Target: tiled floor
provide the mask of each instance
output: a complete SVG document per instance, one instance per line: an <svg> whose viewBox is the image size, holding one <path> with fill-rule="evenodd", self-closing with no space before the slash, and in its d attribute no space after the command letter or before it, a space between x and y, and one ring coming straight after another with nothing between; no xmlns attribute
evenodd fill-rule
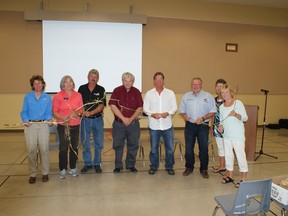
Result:
<svg viewBox="0 0 288 216"><path fill-rule="evenodd" d="M184 162L180 160L179 147L176 148L175 156L176 162L175 166L176 176L169 176L164 170L163 162L159 171L154 176L148 175L149 163L148 157L149 151L149 137L146 129L141 132L141 142L145 151L145 164L138 156L137 167L139 172L135 174L127 171L120 174L113 174L114 164L113 165L114 154L112 147L111 133L106 132L105 146L103 150L103 174L97 174L93 171L87 174L76 177L67 176L64 180L59 179L58 162L58 150L50 151L51 161L50 180L46 183L42 183L40 174L35 184L28 184L28 171L25 145L23 132L0 132L0 216L31 216L35 215L48 216L73 215L122 216L145 216L156 215L174 216L179 215L183 216L212 215L215 205L214 196L224 194L235 193L236 189L233 184L221 185L221 175L212 173L212 168L218 164L217 150L215 142L213 142L215 157L213 162L211 145L210 150L209 179L203 179L198 172L199 160L196 161L196 166L193 174L186 177L181 176L184 169ZM265 129L264 152L279 157L275 159L265 155L261 155L258 160L249 162L249 180L268 178L288 174L288 130L284 129L278 130ZM268 215L280 215L280 208L273 202ZM259 127L257 137L257 151L260 150L262 133L262 129ZM174 134L184 145L183 130L177 129ZM82 155L80 153L78 166L81 170L83 164ZM235 179L239 180L238 168L236 163L235 168L236 174ZM224 215L220 209L216 215ZM197 154L197 147L194 152Z"/></svg>

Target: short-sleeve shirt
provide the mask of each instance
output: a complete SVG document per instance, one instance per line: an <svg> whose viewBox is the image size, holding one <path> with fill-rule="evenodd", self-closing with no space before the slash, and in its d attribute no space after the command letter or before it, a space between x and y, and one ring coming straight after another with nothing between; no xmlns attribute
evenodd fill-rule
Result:
<svg viewBox="0 0 288 216"><path fill-rule="evenodd" d="M83 102L83 104L86 104L84 107L85 112L86 111L90 111L95 110L100 104L104 104L102 105L106 106L106 93L104 87L101 86L97 84L93 90L91 92L90 89L88 87L88 82L87 84L81 85L78 90L79 93L81 93ZM102 111L101 113L97 113L95 116L97 117L101 115ZM94 104L87 104L92 102L96 102Z"/></svg>
<svg viewBox="0 0 288 216"><path fill-rule="evenodd" d="M135 112L138 108L143 107L143 100L141 94L141 92L136 88L132 86L130 90L128 92L126 89L123 85L120 86L114 89L109 101L109 105L115 105L121 112L124 117L130 118ZM119 121L121 120L115 115L114 114L115 119Z"/></svg>
<svg viewBox="0 0 288 216"><path fill-rule="evenodd" d="M56 94L53 99L53 103L52 110L58 113L63 116L71 116L73 112L73 110L76 110L81 111L83 105L82 98L81 94L75 91L74 90L70 97L64 90L62 90ZM69 125L70 126L75 126L80 124L80 117L78 116L76 116L70 120ZM61 125L63 121L62 119L61 119L56 119Z"/></svg>
<svg viewBox="0 0 288 216"><path fill-rule="evenodd" d="M202 90L195 96L192 91L185 94L184 95L181 102L179 110L179 113L186 113L190 118L189 122L194 123L198 119L196 118L200 118L209 113L215 113L217 112L213 96L209 93ZM206 122L210 121L208 119L204 121Z"/></svg>

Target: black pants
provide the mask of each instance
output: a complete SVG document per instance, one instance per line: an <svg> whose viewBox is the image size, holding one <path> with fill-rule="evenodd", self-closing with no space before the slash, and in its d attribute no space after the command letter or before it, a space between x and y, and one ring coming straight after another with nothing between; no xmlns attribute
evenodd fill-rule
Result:
<svg viewBox="0 0 288 216"><path fill-rule="evenodd" d="M138 142L140 137L140 125L138 120L133 121L130 125L127 126L115 120L113 123L112 136L113 134L113 148L115 152L115 168L118 168L123 169L123 167L122 158L125 144L127 144L127 151L125 163L126 168L131 168L135 166L136 161L136 157L138 150L139 146Z"/></svg>
<svg viewBox="0 0 288 216"><path fill-rule="evenodd" d="M61 125L57 125L57 129L59 136L60 143L59 150L59 169L62 170L64 169L67 170L68 156L68 146L69 148L69 159L70 169L74 169L76 168L76 164L78 157L78 152L79 132L79 125L75 126L69 126L67 129L66 126Z"/></svg>

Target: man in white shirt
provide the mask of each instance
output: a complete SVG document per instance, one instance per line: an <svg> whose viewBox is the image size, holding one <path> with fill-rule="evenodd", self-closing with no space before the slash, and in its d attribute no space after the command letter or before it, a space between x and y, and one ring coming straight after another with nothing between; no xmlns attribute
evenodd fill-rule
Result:
<svg viewBox="0 0 288 216"><path fill-rule="evenodd" d="M166 155L165 160L165 169L169 175L175 175L175 172L173 168L174 164L174 154L173 147L174 133L172 121L172 116L177 110L177 104L175 95L173 91L164 87L164 74L161 72L156 72L153 77L154 83L155 88L151 89L145 94L143 110L148 116L148 124L150 136L151 149L149 157L150 159L150 165L149 174L153 175L159 167L159 147L160 137L162 137L164 142Z"/></svg>

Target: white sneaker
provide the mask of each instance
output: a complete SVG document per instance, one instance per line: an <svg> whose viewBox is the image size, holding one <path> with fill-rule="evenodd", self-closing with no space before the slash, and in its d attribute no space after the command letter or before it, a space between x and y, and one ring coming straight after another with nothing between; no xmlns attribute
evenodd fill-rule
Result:
<svg viewBox="0 0 288 216"><path fill-rule="evenodd" d="M78 176L78 171L76 167L75 169L72 169L68 172L74 177Z"/></svg>
<svg viewBox="0 0 288 216"><path fill-rule="evenodd" d="M64 169L60 171L60 177L59 175L60 179L65 179L66 175L66 170Z"/></svg>

